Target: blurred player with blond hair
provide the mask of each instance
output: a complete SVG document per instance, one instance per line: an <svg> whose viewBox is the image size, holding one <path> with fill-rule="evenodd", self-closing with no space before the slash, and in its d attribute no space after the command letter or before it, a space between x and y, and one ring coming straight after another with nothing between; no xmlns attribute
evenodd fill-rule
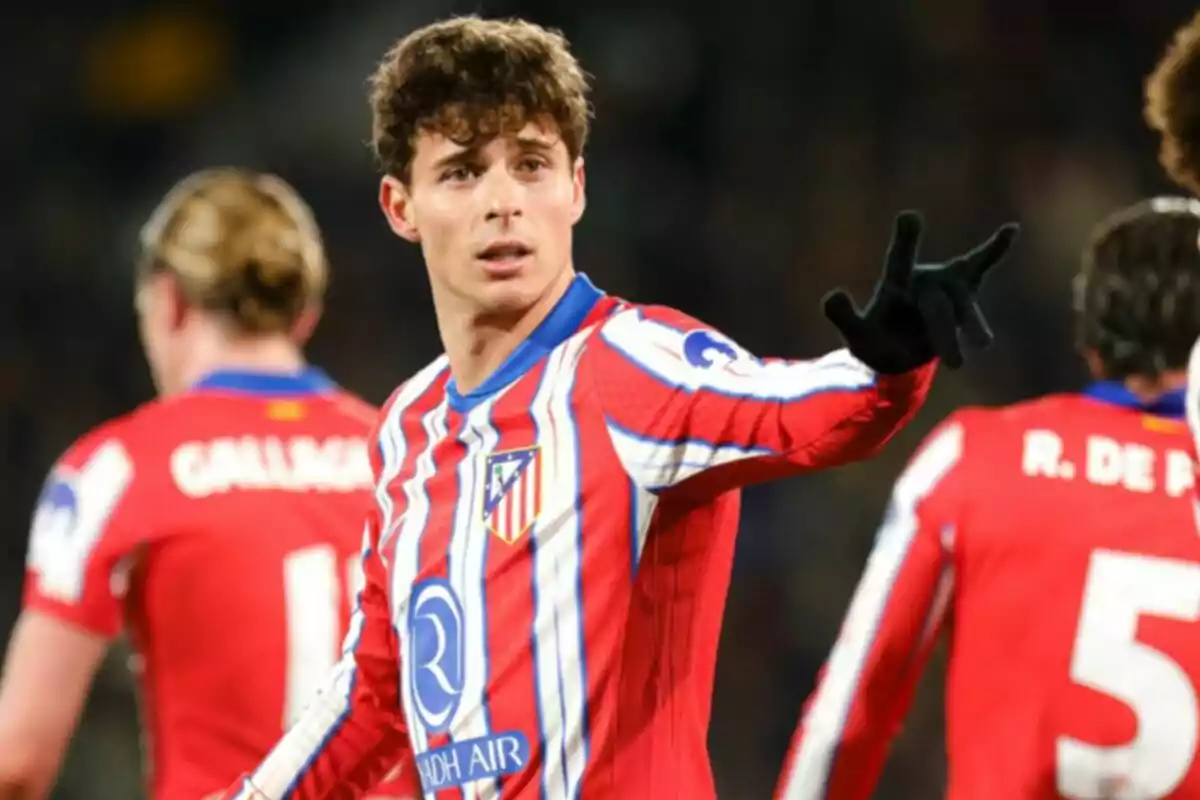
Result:
<svg viewBox="0 0 1200 800"><path fill-rule="evenodd" d="M196 800L221 788L260 759L305 704L337 659L354 595L361 585L359 558L362 519L372 484L366 437L376 411L307 364L301 350L317 322L327 278L325 254L312 212L292 188L276 176L237 169L214 169L193 174L171 190L143 229L136 279L136 305L144 349L161 397L82 436L51 469L33 519L23 608L11 639L0 689L0 799L21 800L47 796L93 679L112 639L125 630L136 651L148 750L148 795L155 800Z"/></svg>

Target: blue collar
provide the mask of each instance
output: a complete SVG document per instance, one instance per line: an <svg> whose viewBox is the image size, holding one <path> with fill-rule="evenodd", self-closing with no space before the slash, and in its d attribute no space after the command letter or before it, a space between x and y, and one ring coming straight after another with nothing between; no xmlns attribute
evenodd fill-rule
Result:
<svg viewBox="0 0 1200 800"><path fill-rule="evenodd" d="M326 373L316 367L307 367L296 373L277 373L247 370L218 370L208 374L192 385L193 389L222 390L254 395L273 396L290 396L316 394L333 390L337 386Z"/></svg>
<svg viewBox="0 0 1200 800"><path fill-rule="evenodd" d="M465 413L525 374L552 350L575 333L603 295L582 272L576 276L561 299L538 326L480 386L465 394L460 394L452 377L446 387L450 406L459 413Z"/></svg>
<svg viewBox="0 0 1200 800"><path fill-rule="evenodd" d="M1144 413L1162 417L1181 419L1185 416L1186 406L1186 391L1182 389L1166 392L1150 401L1144 401L1118 381L1098 381L1085 388L1084 394L1101 401L1140 411Z"/></svg>

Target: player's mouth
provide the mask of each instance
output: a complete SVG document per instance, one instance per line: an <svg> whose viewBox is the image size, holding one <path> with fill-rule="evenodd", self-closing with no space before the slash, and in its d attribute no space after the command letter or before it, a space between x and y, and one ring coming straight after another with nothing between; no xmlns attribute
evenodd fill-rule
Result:
<svg viewBox="0 0 1200 800"><path fill-rule="evenodd" d="M486 271L491 275L498 277L504 277L516 273L533 253L533 249L524 243L516 241L502 241L493 243L477 253L477 257L483 264Z"/></svg>

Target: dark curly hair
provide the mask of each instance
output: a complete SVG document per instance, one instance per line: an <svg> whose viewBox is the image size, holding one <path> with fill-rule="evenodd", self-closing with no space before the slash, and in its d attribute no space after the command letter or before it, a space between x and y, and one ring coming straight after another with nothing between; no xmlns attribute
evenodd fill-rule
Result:
<svg viewBox="0 0 1200 800"><path fill-rule="evenodd" d="M505 133L515 133L530 121L550 121L556 128L573 160L583 152L589 129L588 81L561 33L523 20L495 20L466 15L435 23L410 33L390 49L372 77L370 99L373 119L373 149L384 173L408 182L415 138L422 131L438 132L464 145Z"/></svg>
<svg viewBox="0 0 1200 800"><path fill-rule="evenodd" d="M1151 127L1160 134L1159 161L1173 181L1194 195L1200 195L1200 12L1190 22L1177 31L1172 42L1146 82L1144 116Z"/></svg>
<svg viewBox="0 0 1200 800"><path fill-rule="evenodd" d="M1169 371L1186 369L1192 345L1200 335L1200 201L1181 197L1165 197L1142 201L1113 215L1099 225L1083 255L1082 267L1075 281L1075 309L1077 317L1077 343L1082 352L1094 352L1099 357L1105 378L1116 381L1139 375L1153 379Z"/></svg>

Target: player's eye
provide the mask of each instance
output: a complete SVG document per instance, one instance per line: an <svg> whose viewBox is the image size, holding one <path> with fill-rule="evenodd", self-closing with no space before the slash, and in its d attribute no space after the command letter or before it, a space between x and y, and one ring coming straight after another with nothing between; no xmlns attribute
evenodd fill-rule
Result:
<svg viewBox="0 0 1200 800"><path fill-rule="evenodd" d="M547 166L545 159L533 156L525 156L518 163L518 170L527 174L535 174L543 169Z"/></svg>
<svg viewBox="0 0 1200 800"><path fill-rule="evenodd" d="M467 165L459 165L445 170L441 175L440 180L443 182L464 182L471 179L475 174L475 170Z"/></svg>

